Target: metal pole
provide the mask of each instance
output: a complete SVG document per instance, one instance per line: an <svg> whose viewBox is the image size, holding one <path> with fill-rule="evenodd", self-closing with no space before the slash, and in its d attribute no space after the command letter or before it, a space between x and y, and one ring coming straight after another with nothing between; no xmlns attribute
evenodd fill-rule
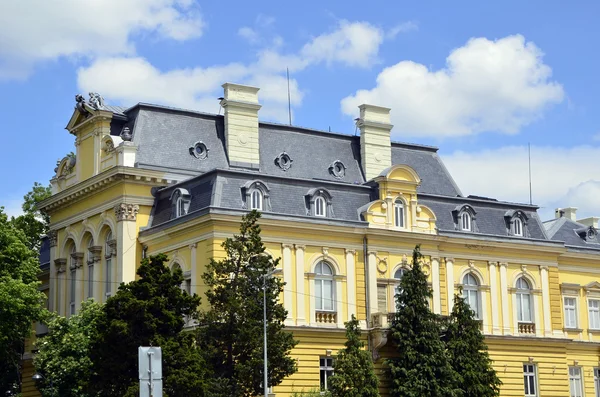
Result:
<svg viewBox="0 0 600 397"><path fill-rule="evenodd" d="M267 317L266 294L266 280L267 276L265 273L263 280L263 315L264 337L264 378L263 382L264 390L264 397L268 397L268 375L267 370L268 372L267 353Z"/></svg>

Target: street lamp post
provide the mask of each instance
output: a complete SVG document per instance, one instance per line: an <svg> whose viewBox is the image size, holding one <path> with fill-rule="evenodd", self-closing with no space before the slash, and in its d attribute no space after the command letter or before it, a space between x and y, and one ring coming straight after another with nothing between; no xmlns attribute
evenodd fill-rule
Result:
<svg viewBox="0 0 600 397"><path fill-rule="evenodd" d="M267 340L267 315L266 292L266 281L268 274L263 274L263 316L264 338L264 378L263 382L264 388L264 397L268 397L268 377L267 370L268 372Z"/></svg>

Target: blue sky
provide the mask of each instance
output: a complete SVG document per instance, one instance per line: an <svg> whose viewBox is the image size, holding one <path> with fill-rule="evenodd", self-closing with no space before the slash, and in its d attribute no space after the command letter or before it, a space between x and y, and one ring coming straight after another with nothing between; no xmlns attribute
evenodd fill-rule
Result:
<svg viewBox="0 0 600 397"><path fill-rule="evenodd" d="M0 111L4 121L0 184L5 186L0 201L10 213L17 213L21 199L35 181L46 182L52 177L55 161L73 149L73 137L64 129L72 113L75 94L97 91L111 104L131 105L137 102L151 102L216 113L223 81L259 85L263 120L287 121L285 67L291 72L294 125L353 134L358 103L367 102L392 108L394 140L435 145L464 193L495 197L502 200L527 202L529 198L527 175L527 143L532 145L533 198L547 219L557 206L577 206L581 216L600 215L600 175L595 163L600 154L600 123L597 110L600 104L600 56L598 52L600 3L592 1L545 1L317 2L313 1L287 2L207 2L188 0L56 0L12 0L0 2Z"/></svg>

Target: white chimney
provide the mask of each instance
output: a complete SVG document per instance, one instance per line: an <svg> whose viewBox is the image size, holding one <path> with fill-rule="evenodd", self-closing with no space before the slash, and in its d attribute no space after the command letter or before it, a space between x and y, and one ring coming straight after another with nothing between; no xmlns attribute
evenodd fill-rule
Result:
<svg viewBox="0 0 600 397"><path fill-rule="evenodd" d="M258 169L260 164L259 149L258 111L261 107L258 101L258 94L259 88L230 83L226 83L221 86L224 88L224 97L220 103L224 110L224 116L226 148L229 160L231 166L247 168Z"/></svg>
<svg viewBox="0 0 600 397"><path fill-rule="evenodd" d="M577 220L577 222L586 226L591 227L598 228L600 218L598 217L587 217L589 218L585 218Z"/></svg>
<svg viewBox="0 0 600 397"><path fill-rule="evenodd" d="M566 218L571 220L575 222L576 220L576 216L577 208L575 207L568 207L564 208L557 208L555 211L555 218L565 217Z"/></svg>
<svg viewBox="0 0 600 397"><path fill-rule="evenodd" d="M392 166L391 153L391 128L390 109L388 108L364 104L359 106L360 112L360 117L357 121L357 125L360 130L360 140L362 165L366 180L370 180L376 177L384 170Z"/></svg>

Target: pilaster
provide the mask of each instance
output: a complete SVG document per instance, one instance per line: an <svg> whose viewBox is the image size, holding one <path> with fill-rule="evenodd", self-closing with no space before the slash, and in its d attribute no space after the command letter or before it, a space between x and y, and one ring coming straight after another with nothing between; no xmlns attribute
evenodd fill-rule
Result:
<svg viewBox="0 0 600 397"><path fill-rule="evenodd" d="M283 280L285 284L283 294L283 301L284 307L287 312L287 316L284 322L286 326L290 326L294 325L293 314L293 304L292 281L292 258L291 254L292 244L282 244L282 258L283 276Z"/></svg>
<svg viewBox="0 0 600 397"><path fill-rule="evenodd" d="M116 284L125 283L135 280L136 272L136 248L137 238L136 221L139 208L137 204L122 203L115 206L115 215L117 220L116 235L117 245L115 266Z"/></svg>
<svg viewBox="0 0 600 397"><path fill-rule="evenodd" d="M352 315L357 316L356 295L356 280L355 257L356 251L347 249L345 251L346 260L347 282L347 307L348 319L351 319Z"/></svg>
<svg viewBox="0 0 600 397"><path fill-rule="evenodd" d="M296 325L301 326L306 325L306 318L305 299L306 301L305 286L304 261L305 245L295 245L296 269L296 286L295 290L296 294Z"/></svg>
<svg viewBox="0 0 600 397"><path fill-rule="evenodd" d="M369 318L366 319L369 324L373 321L370 317L374 314L378 312L377 291L377 276L376 261L377 251L368 251L368 272L367 276L368 288L368 309Z"/></svg>
<svg viewBox="0 0 600 397"><path fill-rule="evenodd" d="M540 275L541 279L543 316L544 322L544 334L548 337L552 336L551 313L550 302L549 287L548 266L541 265L540 268Z"/></svg>
<svg viewBox="0 0 600 397"><path fill-rule="evenodd" d="M431 257L432 274L432 278L433 300L433 309L434 313L440 315L441 313L441 305L440 282L440 272L439 263L440 259L437 257Z"/></svg>
<svg viewBox="0 0 600 397"><path fill-rule="evenodd" d="M57 283L56 294L56 304L55 311L60 315L65 315L66 313L65 306L66 302L65 297L66 299L65 291L66 293L66 276L67 258L58 258L54 260L56 272Z"/></svg>
<svg viewBox="0 0 600 397"><path fill-rule="evenodd" d="M51 312L56 310L57 288L57 278L56 276L57 272L56 265L54 260L56 256L58 233L54 230L50 230L47 235L49 240L50 252L50 270L49 285L48 308Z"/></svg>
<svg viewBox="0 0 600 397"><path fill-rule="evenodd" d="M447 291L448 311L449 316L453 309L454 299L454 292L455 288L454 283L454 258L445 258L446 270L446 287Z"/></svg>
<svg viewBox="0 0 600 397"><path fill-rule="evenodd" d="M510 326L509 307L507 275L507 271L508 263L504 262L499 263L500 269L500 281L501 297L502 315L502 319L503 333L506 335L511 335L512 331Z"/></svg>
<svg viewBox="0 0 600 397"><path fill-rule="evenodd" d="M192 295L197 293L197 287L198 281L196 280L197 274L197 243L194 243L189 246L190 250L191 263L190 266L190 274L191 282L190 291Z"/></svg>
<svg viewBox="0 0 600 397"><path fill-rule="evenodd" d="M492 320L492 334L497 335L501 335L502 331L500 327L499 316L498 288L497 281L497 262L492 261L488 262L489 268L489 279L491 300Z"/></svg>

